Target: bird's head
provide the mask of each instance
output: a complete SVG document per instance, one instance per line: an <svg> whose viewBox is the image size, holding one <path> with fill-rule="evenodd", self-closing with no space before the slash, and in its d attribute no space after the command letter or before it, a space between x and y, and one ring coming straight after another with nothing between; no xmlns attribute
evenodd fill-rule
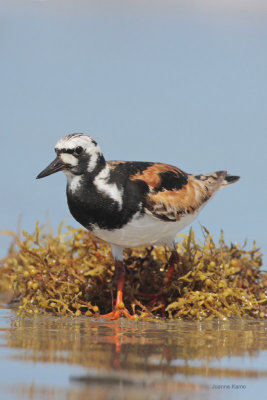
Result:
<svg viewBox="0 0 267 400"><path fill-rule="evenodd" d="M58 141L55 147L55 151L57 155L56 159L43 170L37 177L37 179L45 177L59 171L63 171L68 177L80 175L93 172L99 164L103 164L105 162L99 146L92 137L82 133L76 133L64 137Z"/></svg>

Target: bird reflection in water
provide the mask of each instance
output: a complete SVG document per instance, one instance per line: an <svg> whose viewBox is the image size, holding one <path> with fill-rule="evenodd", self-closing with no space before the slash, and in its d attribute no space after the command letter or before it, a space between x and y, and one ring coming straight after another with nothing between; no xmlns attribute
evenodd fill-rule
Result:
<svg viewBox="0 0 267 400"><path fill-rule="evenodd" d="M234 360L239 356L252 358L258 356L260 350L267 350L267 345L264 336L267 325L265 321L215 321L196 322L186 321L164 322L160 321L150 322L134 322L123 319L110 322L84 317L55 317L47 315L32 317L10 317L10 326L2 330L5 347L12 348L12 360L21 362L20 365L35 368L36 363L42 363L49 368L60 364L71 367L68 376L71 385L66 390L73 395L79 393L75 398L82 399L86 395L101 397L118 387L128 394L125 398L152 398L156 391L159 398L169 399L176 393L183 391L190 394L190 398L207 392L207 379L230 378L246 379L267 377L266 371L250 369L246 370ZM44 387L47 391L51 390L51 399L61 398L53 394L53 384ZM230 357L229 366L220 366L220 359ZM28 385L28 391L44 390L43 387ZM11 390L21 390L21 384L13 383ZM195 376L202 377L203 385L194 380ZM61 369L56 367L56 373L60 382ZM76 367L82 367L84 371L77 373Z"/></svg>

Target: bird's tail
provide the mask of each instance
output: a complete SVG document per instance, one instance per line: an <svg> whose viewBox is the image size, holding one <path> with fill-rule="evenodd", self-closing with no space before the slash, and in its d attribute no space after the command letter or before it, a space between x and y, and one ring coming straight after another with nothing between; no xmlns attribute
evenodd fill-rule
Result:
<svg viewBox="0 0 267 400"><path fill-rule="evenodd" d="M227 174L224 179L222 183L222 186L226 186L232 184L236 182L241 178L238 176L229 175Z"/></svg>
<svg viewBox="0 0 267 400"><path fill-rule="evenodd" d="M234 183L239 180L240 177L238 176L229 175L226 170L220 170L222 171L217 171L209 174L195 175L191 175L194 179L195 180L211 188L214 192L218 190L220 188Z"/></svg>

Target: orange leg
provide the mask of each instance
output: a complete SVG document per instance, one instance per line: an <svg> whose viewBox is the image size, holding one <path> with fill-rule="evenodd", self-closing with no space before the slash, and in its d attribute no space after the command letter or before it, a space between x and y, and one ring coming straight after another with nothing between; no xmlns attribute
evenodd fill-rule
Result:
<svg viewBox="0 0 267 400"><path fill-rule="evenodd" d="M179 255L176 250L173 250L169 259L168 264L169 264L166 275L164 279L163 284L164 287L168 287L170 283L175 270L175 264L177 264L178 263L180 259ZM159 293L153 293L149 294L143 293L138 293L139 296L144 298L151 299L151 300L148 305L152 305L158 301L165 303L162 290L160 290ZM162 317L164 313L164 309L162 309Z"/></svg>
<svg viewBox="0 0 267 400"><path fill-rule="evenodd" d="M163 286L167 286L169 285L172 278L173 274L175 270L175 264L179 264L177 263L181 260L180 259L178 252L175 250L173 250L169 259L169 264L165 279L164 280L163 284L165 285Z"/></svg>
<svg viewBox="0 0 267 400"><path fill-rule="evenodd" d="M134 320L135 320L135 316L131 315L125 306L123 302L123 290L126 276L123 264L120 262L116 261L115 264L116 268L120 270L118 282L117 287L117 292L116 303L114 308L113 311L107 314L100 315L100 317L102 317L107 318L111 320L115 320L121 317L122 316L124 316L129 319Z"/></svg>

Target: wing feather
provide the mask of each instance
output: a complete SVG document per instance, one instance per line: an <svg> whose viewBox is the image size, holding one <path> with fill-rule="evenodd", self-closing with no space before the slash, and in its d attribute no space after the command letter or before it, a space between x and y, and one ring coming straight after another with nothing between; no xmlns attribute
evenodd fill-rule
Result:
<svg viewBox="0 0 267 400"><path fill-rule="evenodd" d="M143 162L108 161L110 168L127 175L130 181L142 182L144 190L143 204L145 212L160 219L168 221L179 221L184 215L193 214L211 198L219 189L227 184L231 183L226 171L218 171L213 173L196 175L189 174L174 166L162 163ZM238 180L235 176L233 181Z"/></svg>
<svg viewBox="0 0 267 400"><path fill-rule="evenodd" d="M203 175L194 175L188 174L187 179L187 183L183 185L180 189L166 190L161 190L159 191L153 190L148 193L146 197L145 206L148 212L161 219L169 221L179 221L184 215L193 214L213 196L222 185L227 173L226 171L220 171L211 174Z"/></svg>

